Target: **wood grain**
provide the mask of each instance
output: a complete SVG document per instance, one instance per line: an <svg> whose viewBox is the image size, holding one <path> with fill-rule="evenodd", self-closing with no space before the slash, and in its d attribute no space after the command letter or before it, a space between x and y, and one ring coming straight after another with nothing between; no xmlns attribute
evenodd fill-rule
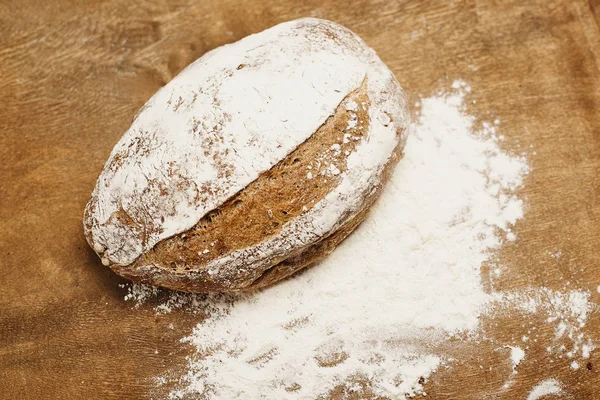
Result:
<svg viewBox="0 0 600 400"><path fill-rule="evenodd" d="M540 285L556 290L583 289L591 292L591 302L600 303L600 175L600 58L599 2L582 0L376 1L207 0L143 1L3 0L0 4L0 346L0 399L142 399L165 394L155 391L154 376L183 367L187 348L179 342L199 317L180 311L158 317L149 305L135 309L123 300L122 280L101 265L82 237L82 211L105 159L142 104L181 69L208 50L295 17L316 16L337 21L361 35L389 65L414 102L461 77L473 86L473 112L486 119L490 109L501 119L506 148L517 154L532 147L531 170L521 194L526 200L526 216L516 227L518 240L504 247L497 256L504 268L500 277L492 279L486 265L482 270L485 286L495 290L511 290ZM534 385L550 376L562 380L571 399L600 399L600 351L593 352L585 367L571 371L569 358L552 360L544 350L555 333L539 319L513 313L481 321L488 339L477 345L447 344L458 360L425 384L429 399L524 399ZM540 327L510 390L500 391L510 368L506 352L496 351L496 343L518 343L532 326ZM592 313L585 329L600 342L600 313ZM547 254L561 249L563 254L558 260Z"/></svg>

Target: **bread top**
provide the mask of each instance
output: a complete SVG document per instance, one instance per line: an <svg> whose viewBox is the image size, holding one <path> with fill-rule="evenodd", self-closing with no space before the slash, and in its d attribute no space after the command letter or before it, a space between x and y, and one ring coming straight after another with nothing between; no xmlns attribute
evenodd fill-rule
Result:
<svg viewBox="0 0 600 400"><path fill-rule="evenodd" d="M282 160L315 133L335 111L344 98L364 84L370 101L368 135L360 140L347 157L346 169L337 186L309 210L285 224L278 233L261 241L259 254L282 251L283 247L272 244L281 240L307 244L333 229L343 215L356 208L374 177L404 138L402 133L408 122L402 92L395 78L370 48L352 32L332 22L314 19L302 19L278 25L265 31L211 51L192 64L156 93L140 111L129 129L114 148L100 176L84 215L84 229L89 243L108 265L128 266L160 242L190 229L212 210L220 206ZM217 271L224 264L239 265L250 262L247 251L241 250L213 261L210 271Z"/></svg>

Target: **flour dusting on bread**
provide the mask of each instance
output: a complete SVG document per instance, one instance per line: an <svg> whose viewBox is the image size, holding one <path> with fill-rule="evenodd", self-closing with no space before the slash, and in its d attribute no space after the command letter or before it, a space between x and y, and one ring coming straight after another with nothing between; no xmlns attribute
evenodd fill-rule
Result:
<svg viewBox="0 0 600 400"><path fill-rule="evenodd" d="M153 96L137 115L132 125L115 147L102 172L85 212L84 225L87 239L105 263L117 269L130 265L160 242L190 230L206 215L219 207L285 158L314 134L334 113L347 96L365 84L369 102L369 126L360 127L366 132L363 137L340 137L340 143L356 139L357 144L342 154L347 160L347 167L343 172L332 162L325 160L325 174L339 177L339 183L327 196L305 212L282 227L278 234L259 241L253 246L233 252L201 268L216 274L224 264L240 271L254 267L253 262L270 264L276 259L285 259L286 254L312 244L335 231L360 211L365 199L380 183L381 174L393 155L402 150L408 118L403 95L398 82L373 51L354 33L334 23L315 19L302 19L278 25L265 31L211 51L193 63ZM165 269L149 264L135 266L146 276L165 274ZM350 103L345 107L351 113L358 109L358 104ZM358 119L349 119L348 128L354 128ZM307 178L317 173L314 169L306 173ZM330 153L339 155L339 150L334 146Z"/></svg>

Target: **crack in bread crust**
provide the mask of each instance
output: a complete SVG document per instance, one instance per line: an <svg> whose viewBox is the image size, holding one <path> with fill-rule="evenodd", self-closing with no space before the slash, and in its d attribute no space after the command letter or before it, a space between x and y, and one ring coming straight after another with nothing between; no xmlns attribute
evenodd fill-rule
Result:
<svg viewBox="0 0 600 400"><path fill-rule="evenodd" d="M370 103L366 91L367 83L365 79L361 87L348 94L338 106L335 113L310 137L285 158L271 169L262 173L258 178L219 207L209 212L192 229L162 241L132 264L132 268L150 264L169 271L191 271L202 272L203 266L234 251L246 248L278 233L285 224L307 211L324 198L340 181L347 168L347 159L364 137L370 123L368 111Z"/></svg>
<svg viewBox="0 0 600 400"><path fill-rule="evenodd" d="M315 132L332 113L346 95L360 85L366 75L373 76L378 89L387 81L389 72L368 46L356 35L347 29L329 21L313 19L301 19L284 23L229 45L213 49L191 64L149 99L112 151L99 177L85 212L84 233L89 243L106 264L129 265L160 242L191 229L210 210L218 207L284 158ZM122 210L130 216L130 220L110 217Z"/></svg>
<svg viewBox="0 0 600 400"><path fill-rule="evenodd" d="M213 284L203 279L201 274L194 272L160 275L147 275L137 272L131 275L126 267L117 272L130 280L152 284L156 284L176 290L194 292L220 291L241 292L262 289L291 276L305 268L319 262L329 254L363 222L371 208L379 197L384 186L391 176L396 165L403 155L402 150L402 142L398 144L388 162L384 167L380 179L380 183L365 197L361 206L361 211L344 224L337 230L327 237L318 242L301 249L287 258L273 263L271 267L263 271L255 277L246 281L244 286L224 288L217 283Z"/></svg>
<svg viewBox="0 0 600 400"><path fill-rule="evenodd" d="M369 196L365 197L362 210L331 235L312 245L306 247L294 255L273 265L257 277L249 281L246 286L227 290L233 292L253 291L264 288L291 276L307 267L311 266L325 258L330 253L362 223L377 200L385 184L389 179L398 161L402 158L401 145L399 144L383 170L381 178L381 182ZM195 292L223 290L217 286L201 281L199 276L192 274L174 274L159 278L161 285L175 290ZM119 273L131 280L146 283L157 283L150 276L138 275L127 275L124 271Z"/></svg>

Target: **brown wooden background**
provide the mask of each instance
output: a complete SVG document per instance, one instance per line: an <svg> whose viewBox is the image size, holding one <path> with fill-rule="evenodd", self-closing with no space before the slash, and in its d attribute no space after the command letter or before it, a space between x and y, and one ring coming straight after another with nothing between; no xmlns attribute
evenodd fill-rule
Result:
<svg viewBox="0 0 600 400"><path fill-rule="evenodd" d="M501 119L506 148L518 151L532 148L538 153L530 158L533 169L521 194L527 199L526 219L517 225L518 241L503 248L499 256L506 267L499 279L489 280L483 268L484 283L498 290L511 290L533 285L562 290L578 288L592 291L591 300L600 305L600 262L600 48L600 2L579 0L368 1L220 0L137 1L119 0L0 0L0 399L137 399L157 395L151 377L183 366L187 350L179 341L198 318L181 311L157 317L149 305L136 309L122 300L126 290L117 287L123 281L101 265L82 237L82 211L105 159L139 107L182 68L207 51L284 21L308 15L330 19L353 29L373 47L394 72L413 102L461 77L471 84L476 102L470 110L487 119L490 110ZM524 399L534 384L550 376L562 380L573 399L600 399L600 351L593 352L588 364L575 371L568 369L570 359L549 361L545 349L554 333L539 320L540 331L518 370L516 385L504 393L498 392L511 368L506 353L495 351L493 342L455 346L460 359L447 370L436 374L426 387L430 399ZM482 322L487 335L498 343L518 343L533 318L516 314ZM600 341L600 312L591 315L585 332ZM547 255L560 249L564 254L559 260ZM494 368L482 372L481 364Z"/></svg>

